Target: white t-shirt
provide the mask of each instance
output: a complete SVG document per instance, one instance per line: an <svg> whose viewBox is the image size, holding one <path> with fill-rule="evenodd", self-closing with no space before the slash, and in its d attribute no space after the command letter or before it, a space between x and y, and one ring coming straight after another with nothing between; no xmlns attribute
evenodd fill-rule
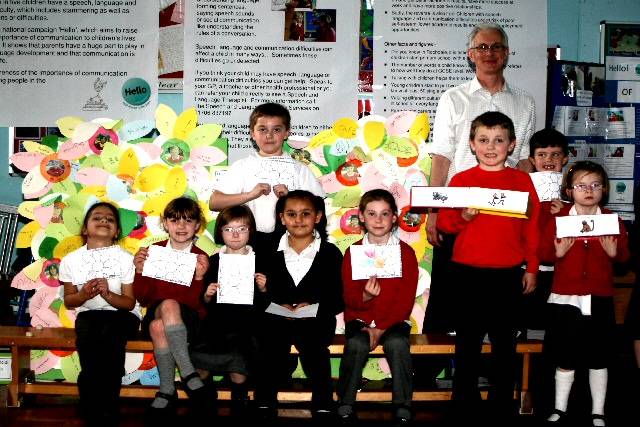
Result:
<svg viewBox="0 0 640 427"><path fill-rule="evenodd" d="M320 197L325 197L325 193L317 179L310 169L303 163L293 159L286 153L280 156L262 157L256 152L235 162L229 167L228 171L215 186L215 190L228 194L235 194L252 191L258 183L267 183L271 185L282 184L286 185L289 191L294 190L307 190ZM275 224L275 206L278 199L272 190L267 196L263 195L258 198L246 203L255 217L257 230L263 232L270 232L274 230Z"/></svg>
<svg viewBox="0 0 640 427"><path fill-rule="evenodd" d="M477 116L488 111L498 111L508 116L514 123L516 139L516 145L512 153L507 160L507 166L515 167L519 161L529 157L529 141L535 129L535 104L533 98L523 90L505 83L502 90L492 95L489 91L483 88L478 80L475 78L470 81L446 91L441 97L438 104L433 129L433 141L428 149L429 153L441 155L448 158L451 162L446 181L447 186L453 175L477 165L477 159L470 149L469 138L471 123Z"/></svg>
<svg viewBox="0 0 640 427"><path fill-rule="evenodd" d="M63 258L60 264L59 280L63 282L69 282L76 286L78 290L82 289L84 277L79 266L83 265L86 261L88 250L86 244L80 248L70 253ZM122 284L132 284L135 276L135 267L133 263L133 256L122 248L118 247L116 253L118 258L114 263L119 271L112 272L112 277L107 278L109 289L112 293L122 294ZM118 310L104 300L101 295L98 295L76 308L77 313L88 310ZM141 311L137 300L135 306L131 312L141 319Z"/></svg>

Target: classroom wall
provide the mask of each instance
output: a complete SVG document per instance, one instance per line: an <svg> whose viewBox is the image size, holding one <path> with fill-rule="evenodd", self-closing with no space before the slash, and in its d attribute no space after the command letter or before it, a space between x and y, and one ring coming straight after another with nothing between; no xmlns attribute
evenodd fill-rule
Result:
<svg viewBox="0 0 640 427"><path fill-rule="evenodd" d="M587 62L599 62L599 52L600 46L599 25L602 20L626 22L640 22L640 0L548 0L548 45L561 45L561 58L565 60L573 60ZM18 205L21 201L21 178L8 177L8 128L0 128L0 203ZM159 96L159 101L168 105L178 112L182 110L182 95L169 94Z"/></svg>

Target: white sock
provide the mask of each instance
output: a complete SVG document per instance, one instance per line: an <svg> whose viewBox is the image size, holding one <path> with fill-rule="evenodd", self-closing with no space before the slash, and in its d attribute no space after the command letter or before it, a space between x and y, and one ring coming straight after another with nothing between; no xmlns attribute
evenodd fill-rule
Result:
<svg viewBox="0 0 640 427"><path fill-rule="evenodd" d="M604 369L589 369L589 382L592 399L592 414L604 415L604 409L608 379L608 371L605 367ZM603 420L597 419L593 421L595 426L603 426L605 425Z"/></svg>
<svg viewBox="0 0 640 427"><path fill-rule="evenodd" d="M556 369L555 378L555 384L556 388L555 395L555 409L566 413L569 396L575 376L575 371L563 371L559 369ZM555 413L548 418L548 420L553 422L558 421L559 415Z"/></svg>

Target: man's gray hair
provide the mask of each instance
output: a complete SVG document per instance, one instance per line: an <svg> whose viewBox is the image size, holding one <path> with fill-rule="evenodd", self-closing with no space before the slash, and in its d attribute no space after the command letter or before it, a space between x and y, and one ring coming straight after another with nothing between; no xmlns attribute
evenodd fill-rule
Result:
<svg viewBox="0 0 640 427"><path fill-rule="evenodd" d="M509 46L508 37L504 30L499 24L491 22L481 22L476 25L472 30L468 37L467 48L471 48L474 39L477 34L481 31L490 30L497 31L502 36L503 44L507 47Z"/></svg>

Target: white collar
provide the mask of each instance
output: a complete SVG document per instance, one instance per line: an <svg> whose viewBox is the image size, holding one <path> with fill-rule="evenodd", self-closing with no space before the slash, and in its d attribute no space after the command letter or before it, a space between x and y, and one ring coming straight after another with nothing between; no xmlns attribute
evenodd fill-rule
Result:
<svg viewBox="0 0 640 427"><path fill-rule="evenodd" d="M575 207L575 203L571 208L568 215L573 216L579 215ZM596 213L598 215L602 213L601 209L598 205Z"/></svg>
<svg viewBox="0 0 640 427"><path fill-rule="evenodd" d="M396 245L400 243L400 241L398 237L392 232L390 235L386 245ZM368 237L368 233L365 233L365 234L362 240L362 244L366 245L368 244L373 244L371 243L370 243Z"/></svg>
<svg viewBox="0 0 640 427"><path fill-rule="evenodd" d="M476 76L471 82L469 87L469 91L472 93L482 89L486 90L481 84ZM510 92L510 88L505 78L503 86L498 92L495 93L504 92Z"/></svg>
<svg viewBox="0 0 640 427"><path fill-rule="evenodd" d="M254 252L251 246L249 245L245 245L246 253L242 254L243 255L250 255ZM224 245L220 248L219 253L220 254L227 254L228 248L226 245Z"/></svg>
<svg viewBox="0 0 640 427"><path fill-rule="evenodd" d="M182 251L185 252L191 252L191 250L194 244L195 243L191 242L190 245L183 249L175 249L172 247L170 239L168 239L167 242L166 247L176 250Z"/></svg>
<svg viewBox="0 0 640 427"><path fill-rule="evenodd" d="M298 254L295 250L290 247L288 240L289 232L287 231L281 238L278 246L277 251L283 251L285 254L290 253L294 253L300 256L304 256L311 259L314 259L315 253L319 252L321 243L320 235L314 229L314 239L312 243L306 248Z"/></svg>

